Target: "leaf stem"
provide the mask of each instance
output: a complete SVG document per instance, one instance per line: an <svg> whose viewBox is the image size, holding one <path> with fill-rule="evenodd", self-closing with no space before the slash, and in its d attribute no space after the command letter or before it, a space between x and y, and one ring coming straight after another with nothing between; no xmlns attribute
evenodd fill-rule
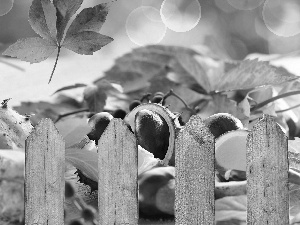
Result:
<svg viewBox="0 0 300 225"><path fill-rule="evenodd" d="M300 106L300 104L298 104L294 106L286 109L276 111L276 113L281 113L291 110Z"/></svg>
<svg viewBox="0 0 300 225"><path fill-rule="evenodd" d="M195 110L188 106L184 100L179 96L175 93L174 92L172 88L168 93L165 94L163 98L163 102L166 101L164 100L170 96L173 96L180 100L184 105L186 109L194 114L194 115L197 114Z"/></svg>
<svg viewBox="0 0 300 225"><path fill-rule="evenodd" d="M59 56L61 48L61 46L58 46L58 50L55 62L52 72L50 78L48 82L48 85L50 83L54 74L54 72L56 68Z"/></svg>
<svg viewBox="0 0 300 225"><path fill-rule="evenodd" d="M82 108L84 109L80 109L67 113L58 115L58 116L54 123L58 123L57 122L64 117L79 113L84 112L89 112L89 109L87 108Z"/></svg>
<svg viewBox="0 0 300 225"><path fill-rule="evenodd" d="M261 108L266 105L281 98L282 98L294 95L300 94L300 91L291 91L293 92L289 92L279 95L278 95L269 99L258 104L252 107L250 111L252 112L260 108Z"/></svg>

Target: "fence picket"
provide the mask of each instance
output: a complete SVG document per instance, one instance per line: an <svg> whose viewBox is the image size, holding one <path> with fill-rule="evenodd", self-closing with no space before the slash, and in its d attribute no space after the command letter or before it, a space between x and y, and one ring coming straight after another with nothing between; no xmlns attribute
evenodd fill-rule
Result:
<svg viewBox="0 0 300 225"><path fill-rule="evenodd" d="M176 174L175 197L175 224L195 224L204 225L215 224L214 212L215 208L214 189L215 184L214 167L214 139L207 128L203 123L199 116L192 116L181 132L176 140L175 149Z"/></svg>
<svg viewBox="0 0 300 225"><path fill-rule="evenodd" d="M128 224L133 225L138 224L138 189L137 174L138 176L137 167L137 144L135 136L129 131L127 127L121 119L113 119L106 130L102 135L99 141L99 152L98 169L99 173L98 190L99 224L114 225Z"/></svg>
<svg viewBox="0 0 300 225"><path fill-rule="evenodd" d="M29 136L26 141L25 154L25 224L48 225L64 225L64 194L65 182L64 178L65 166L65 145L64 141L58 132L53 123L50 119L42 119Z"/></svg>
<svg viewBox="0 0 300 225"><path fill-rule="evenodd" d="M285 224L289 224L289 203L288 180L288 172L289 168L288 159L288 153L287 138L281 129L272 117L265 114L262 119L257 123L247 137L247 220L247 224L268 224L272 225Z"/></svg>
<svg viewBox="0 0 300 225"><path fill-rule="evenodd" d="M289 203L288 180L289 162L293 167L298 168L299 158L298 153L288 153L288 143L287 138L272 116L264 115L249 133L247 139L247 224L268 224L273 225L289 223ZM215 163L215 144L214 137L197 114L191 117L189 121L181 131L175 141L176 180L175 191L175 224L215 224L215 201L214 197L215 179L214 173ZM98 184L98 196L99 224L116 225L126 224L137 225L139 216L138 207L138 152L136 139L121 119L113 119L99 141L98 166L99 179ZM42 119L26 140L25 153L25 224L64 225L64 187L65 143L50 119Z"/></svg>

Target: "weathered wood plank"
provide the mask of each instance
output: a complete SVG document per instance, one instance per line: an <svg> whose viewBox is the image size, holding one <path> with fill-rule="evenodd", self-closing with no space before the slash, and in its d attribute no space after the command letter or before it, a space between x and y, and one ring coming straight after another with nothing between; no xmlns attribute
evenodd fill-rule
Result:
<svg viewBox="0 0 300 225"><path fill-rule="evenodd" d="M287 138L278 125L271 116L264 115L262 119L255 125L252 131L248 134L247 141L247 214L247 224L272 225L285 224L289 224L289 203L288 180L288 172L289 168L288 161L288 151Z"/></svg>
<svg viewBox="0 0 300 225"><path fill-rule="evenodd" d="M42 119L29 136L26 141L25 158L25 224L48 225L64 225L64 194L65 182L64 178L65 166L65 145L64 141L58 132L53 123L50 119Z"/></svg>
<svg viewBox="0 0 300 225"><path fill-rule="evenodd" d="M180 133L176 140L175 149L176 180L175 191L175 224L182 225L180 224L192 225L196 224L203 225L215 224L214 212L215 208L214 189L215 185L214 166L215 157L214 150L214 138L199 116L192 116L189 121Z"/></svg>
<svg viewBox="0 0 300 225"><path fill-rule="evenodd" d="M102 135L99 141L99 161L98 167L99 171L98 192L99 224L112 225L128 224L133 225L138 224L138 186L137 177L138 173L137 166L137 161L138 157L137 152L137 143L134 135L129 131L127 127L121 119L113 119L110 123L106 130Z"/></svg>

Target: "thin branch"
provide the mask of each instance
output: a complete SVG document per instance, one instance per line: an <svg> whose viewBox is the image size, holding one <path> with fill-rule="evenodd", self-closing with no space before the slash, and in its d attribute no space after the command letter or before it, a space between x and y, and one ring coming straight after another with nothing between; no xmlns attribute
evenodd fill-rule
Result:
<svg viewBox="0 0 300 225"><path fill-rule="evenodd" d="M88 108L84 108L82 109L77 110L64 114L58 115L58 116L54 123L56 123L61 119L67 116L68 116L79 113L84 112L89 112L89 109Z"/></svg>
<svg viewBox="0 0 300 225"><path fill-rule="evenodd" d="M56 68L59 56L61 48L61 46L58 46L58 50L55 62L52 72L50 78L48 82L48 85L50 83L54 74L54 72Z"/></svg>
<svg viewBox="0 0 300 225"><path fill-rule="evenodd" d="M142 101L147 100L148 103L150 100L151 99L149 99L152 94L153 93L146 93L141 97L140 102L144 102Z"/></svg>
<svg viewBox="0 0 300 225"><path fill-rule="evenodd" d="M0 63L1 61L2 63L12 67L16 69L21 71L25 71L26 70L16 65L9 62L7 62L3 60L0 59Z"/></svg>
<svg viewBox="0 0 300 225"><path fill-rule="evenodd" d="M251 112L263 107L264 106L272 102L282 98L294 95L300 94L300 91L291 91L293 92L289 92L279 95L278 95L274 97L260 103L256 105L251 108Z"/></svg>
<svg viewBox="0 0 300 225"><path fill-rule="evenodd" d="M300 106L300 104L298 104L294 106L286 109L276 111L276 113L281 113L291 110Z"/></svg>
<svg viewBox="0 0 300 225"><path fill-rule="evenodd" d="M173 96L179 99L184 105L187 110L191 112L195 115L196 113L196 111L187 105L185 101L179 96L175 93L174 92L172 88L169 92L164 95L163 100L163 101L170 96Z"/></svg>

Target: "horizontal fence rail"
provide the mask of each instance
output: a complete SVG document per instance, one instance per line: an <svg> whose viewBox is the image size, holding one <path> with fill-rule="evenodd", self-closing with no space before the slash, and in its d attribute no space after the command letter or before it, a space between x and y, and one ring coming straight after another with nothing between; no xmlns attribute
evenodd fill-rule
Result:
<svg viewBox="0 0 300 225"><path fill-rule="evenodd" d="M272 225L289 224L289 208L288 174L289 166L287 138L272 116L264 115L249 133L247 139L247 224L268 224ZM215 224L215 198L214 194L215 182L215 140L199 116L191 116L189 121L181 131L175 141L176 178L175 176L175 225L185 224L190 225L201 224L206 225ZM113 119L99 140L98 167L99 176L98 189L99 225L115 225L127 224L134 225L138 224L138 151L136 139L121 119ZM51 225L64 224L64 180L65 148L63 139L58 133L51 119L43 119L35 128L26 141L25 192L25 224L43 224Z"/></svg>

